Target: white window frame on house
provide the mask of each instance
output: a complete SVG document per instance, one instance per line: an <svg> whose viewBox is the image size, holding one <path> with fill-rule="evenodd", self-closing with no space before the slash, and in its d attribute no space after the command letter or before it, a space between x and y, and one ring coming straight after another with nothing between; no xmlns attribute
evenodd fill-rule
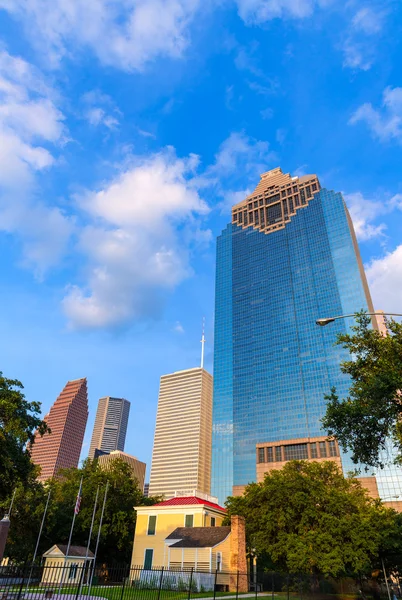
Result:
<svg viewBox="0 0 402 600"><path fill-rule="evenodd" d="M152 570L153 562L154 549L152 548L145 548L144 551L143 568L145 570ZM145 564L147 551L151 551L152 552L151 565L150 567L146 569Z"/></svg>
<svg viewBox="0 0 402 600"><path fill-rule="evenodd" d="M194 514L190 513L192 514L188 513L190 514L185 514L184 519L184 526L187 527L194 527ZM190 525L186 525L187 516L188 517L192 517L192 524Z"/></svg>
<svg viewBox="0 0 402 600"><path fill-rule="evenodd" d="M215 527L216 525L216 518L212 516L211 517L211 527Z"/></svg>
<svg viewBox="0 0 402 600"><path fill-rule="evenodd" d="M148 518L147 531L147 535L151 536L156 535L157 519L157 515L149 515ZM150 520L151 518L155 518L154 529L153 533L150 533Z"/></svg>

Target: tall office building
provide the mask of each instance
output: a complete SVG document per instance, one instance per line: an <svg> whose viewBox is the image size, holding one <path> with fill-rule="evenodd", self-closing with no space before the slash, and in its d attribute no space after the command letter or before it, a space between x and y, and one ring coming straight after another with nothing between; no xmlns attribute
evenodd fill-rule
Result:
<svg viewBox="0 0 402 600"><path fill-rule="evenodd" d="M217 240L213 425L212 491L222 505L228 495L241 493L245 484L256 480L256 464L263 463L266 472L271 465L280 465L293 458L337 457L340 453L337 445L328 446L320 422L325 412L324 395L335 385L341 398L347 394L350 380L340 372L339 364L346 356L346 350L334 345L337 334L348 331L354 320L338 320L326 327L317 327L315 319L337 315L352 314L362 309L372 312L373 308L352 223L341 194L321 188L316 174L293 177L278 168L263 174L253 193L232 208L232 220ZM344 472L353 467L347 456L340 456Z"/></svg>
<svg viewBox="0 0 402 600"><path fill-rule="evenodd" d="M37 436L31 450L31 457L33 462L41 467L41 472L38 480L44 481L57 475L60 469L78 466L88 415L87 378L82 378L68 382L44 419L52 432L46 433L43 437Z"/></svg>
<svg viewBox="0 0 402 600"><path fill-rule="evenodd" d="M90 458L95 458L96 450L100 450L105 453L109 453L116 450L124 451L124 448L130 409L130 402L121 398L115 398L107 396L99 399L93 432L90 446L89 455Z"/></svg>
<svg viewBox="0 0 402 600"><path fill-rule="evenodd" d="M149 488L149 496L163 495L167 498L173 497L177 492L181 495L195 491L205 494L210 494L212 415L212 398L213 378L204 368L193 368L162 376L160 382L160 386Z"/></svg>

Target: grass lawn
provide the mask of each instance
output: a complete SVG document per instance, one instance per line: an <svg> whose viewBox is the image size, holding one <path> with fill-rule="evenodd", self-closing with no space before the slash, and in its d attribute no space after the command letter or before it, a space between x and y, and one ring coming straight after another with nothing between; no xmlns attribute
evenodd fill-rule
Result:
<svg viewBox="0 0 402 600"><path fill-rule="evenodd" d="M174 591L153 589L142 589L126 587L123 592L122 586L109 587L99 586L93 586L91 589L91 596L103 597L109 600L187 600L189 596L187 591ZM190 598L212 598L214 595L213 591L205 592L191 592ZM235 592L216 592L216 597L235 596ZM88 588L84 585L82 592L83 595L87 594ZM245 594L239 594L240 597Z"/></svg>

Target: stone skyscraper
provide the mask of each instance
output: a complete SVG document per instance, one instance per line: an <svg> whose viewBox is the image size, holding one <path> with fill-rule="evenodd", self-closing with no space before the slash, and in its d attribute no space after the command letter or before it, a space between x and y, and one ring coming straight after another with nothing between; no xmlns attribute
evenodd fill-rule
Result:
<svg viewBox="0 0 402 600"><path fill-rule="evenodd" d="M130 408L130 402L122 398L104 397L99 400L95 422L89 452L89 457L94 458L97 449L107 453L117 450L124 451L125 442Z"/></svg>
<svg viewBox="0 0 402 600"><path fill-rule="evenodd" d="M253 193L232 208L232 221L218 238L216 281L212 481L212 492L222 504L228 495L241 493L246 484L257 479L257 464L261 463L260 472L279 467L292 458L316 459L330 457L341 462L345 472L353 466L346 456L342 456L336 443L329 445L319 423L325 412L324 395L335 385L341 398L347 394L349 379L340 372L339 363L346 358L346 350L334 345L337 333L345 333L353 323L353 319L337 321L322 329L315 324L317 318L354 313L362 309L372 312L373 308L352 223L341 194L321 187L316 175L293 177L278 168L263 174Z"/></svg>
<svg viewBox="0 0 402 600"><path fill-rule="evenodd" d="M41 467L41 472L38 480L44 481L58 474L60 469L78 466L88 415L87 380L83 378L68 382L44 419L52 432L46 433L43 437L37 436L31 450L32 461Z"/></svg>
<svg viewBox="0 0 402 600"><path fill-rule="evenodd" d="M149 495L163 495L168 499L176 494L183 495L197 493L210 494L211 460L212 404L212 394L213 378L204 368L194 368L169 374L161 377L149 489Z"/></svg>

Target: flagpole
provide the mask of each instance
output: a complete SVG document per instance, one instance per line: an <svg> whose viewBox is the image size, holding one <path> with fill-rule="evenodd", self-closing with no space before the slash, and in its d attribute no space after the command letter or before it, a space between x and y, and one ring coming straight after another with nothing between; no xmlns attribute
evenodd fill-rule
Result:
<svg viewBox="0 0 402 600"><path fill-rule="evenodd" d="M101 529L103 521L104 512L107 496L109 484L109 481L107 481L105 491L104 497L101 514L99 527L96 544L95 551L93 559L92 567L92 571L90 581L90 583L87 595L89 596L91 590L94 572L96 563L96 559L97 555L101 532Z"/></svg>
<svg viewBox="0 0 402 600"><path fill-rule="evenodd" d="M49 491L44 511L42 518L40 529L38 536L34 553L31 566L30 573L28 581L26 588L26 593L27 591L31 580L33 567L35 562L39 545L40 540L42 533L46 515L47 513L50 498L51 494L51 489L49 489Z"/></svg>
<svg viewBox="0 0 402 600"><path fill-rule="evenodd" d="M91 540L93 528L96 512L98 500L99 490L99 486L98 484L96 495L93 511L91 524L86 551L84 563L84 569L86 568ZM84 577L81 578L80 595L81 593L84 581Z"/></svg>
<svg viewBox="0 0 402 600"><path fill-rule="evenodd" d="M67 558L69 555L72 537L76 516L78 514L82 491L82 487L83 477L81 477L79 489L74 509L74 513L68 542L65 556L59 589L59 593L60 595L62 584L63 584L64 574L65 567Z"/></svg>

